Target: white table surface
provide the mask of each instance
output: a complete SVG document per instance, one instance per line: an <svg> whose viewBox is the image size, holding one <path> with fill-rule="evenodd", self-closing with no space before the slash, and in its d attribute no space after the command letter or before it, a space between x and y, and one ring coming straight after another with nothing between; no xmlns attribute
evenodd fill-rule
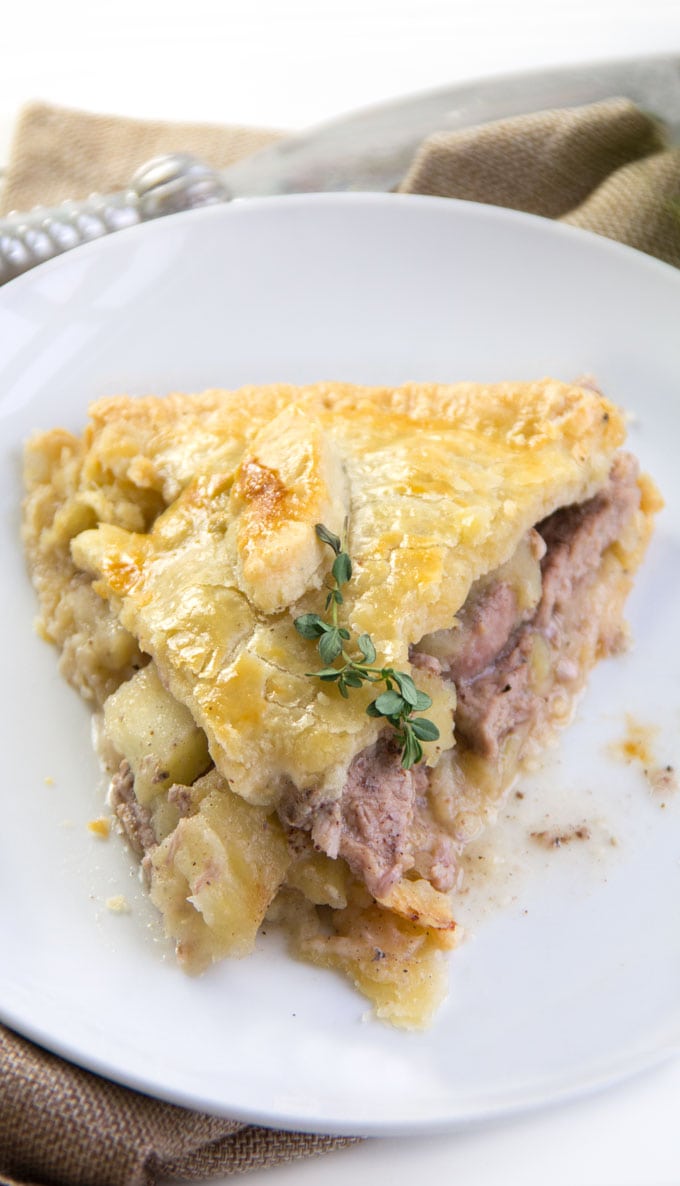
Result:
<svg viewBox="0 0 680 1186"><path fill-rule="evenodd" d="M0 73L0 166L6 162L15 116L25 102L38 98L76 107L138 116L301 128L363 105L459 80L550 65L651 53L680 52L680 0L431 0L194 0L186 7L167 0L121 0L100 10L83 0L37 1L29 5L13 4L2 17L3 64ZM672 1062L595 1097L480 1129L444 1136L370 1141L325 1157L248 1175L249 1186L339 1186L349 1181L402 1186L440 1181L472 1186L671 1186L680 1182L680 1063Z"/></svg>

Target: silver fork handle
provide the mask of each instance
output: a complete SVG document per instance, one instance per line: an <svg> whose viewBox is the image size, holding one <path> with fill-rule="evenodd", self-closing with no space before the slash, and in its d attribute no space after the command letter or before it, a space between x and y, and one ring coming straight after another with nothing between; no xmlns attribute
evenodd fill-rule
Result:
<svg viewBox="0 0 680 1186"><path fill-rule="evenodd" d="M91 198L50 209L39 208L0 221L0 284L59 253L125 226L171 213L238 197L325 191L364 190L389 192L398 185L422 140L434 130L460 130L501 118L559 107L571 107L620 96L662 120L670 143L680 144L680 56L675 53L553 68L463 82L358 111L269 146L227 167L222 175L194 158L183 154L157 158L140 169L125 192Z"/></svg>
<svg viewBox="0 0 680 1186"><path fill-rule="evenodd" d="M94 194L84 201L67 201L54 208L36 207L28 213L12 214L0 220L0 285L35 266L74 247L132 225L169 214L229 200L231 196L221 174L190 154L170 154L150 160L134 174L129 189L106 195Z"/></svg>

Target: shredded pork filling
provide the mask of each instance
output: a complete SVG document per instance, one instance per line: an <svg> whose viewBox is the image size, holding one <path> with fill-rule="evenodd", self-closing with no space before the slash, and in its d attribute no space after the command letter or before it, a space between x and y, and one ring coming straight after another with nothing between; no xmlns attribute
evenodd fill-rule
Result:
<svg viewBox="0 0 680 1186"><path fill-rule="evenodd" d="M455 679L457 691L456 734L470 749L491 760L497 760L504 739L520 726L540 727L548 709L549 699L541 692L556 681L567 687L577 684L583 673L579 657L584 648L604 654L615 652L622 644L620 623L603 620L597 609L593 593L600 576L603 554L616 541L639 506L640 494L637 482L637 464L629 454L618 457L606 488L586 503L560 509L535 528L546 548L541 563L541 597L535 612L527 619L514 622L490 662L463 672L443 668L443 674ZM489 616L495 597L488 595L475 630L496 635ZM542 675L541 666L549 668Z"/></svg>
<svg viewBox="0 0 680 1186"><path fill-rule="evenodd" d="M522 759L525 741L547 729L556 690L569 701L584 683L586 655L601 657L621 649L623 636L618 612L612 615L603 561L608 550L624 533L640 505L637 462L631 455L621 454L614 464L606 487L587 502L558 510L529 533L527 550L540 565L540 585L535 605L523 607L520 593L503 574L485 581L474 591L451 630L438 633L434 655L424 642L413 648L410 661L455 682L457 694L455 724L459 750L479 756L490 764L498 763L507 737L517 736L513 775ZM404 873L413 870L441 890L451 889L457 878L457 857L462 847L433 814L428 791L430 771L423 765L403 772L395 748L386 736L354 758L340 804L311 806L306 818L297 817L296 824L310 827L315 844L331 855L341 855L376 898L383 895Z"/></svg>

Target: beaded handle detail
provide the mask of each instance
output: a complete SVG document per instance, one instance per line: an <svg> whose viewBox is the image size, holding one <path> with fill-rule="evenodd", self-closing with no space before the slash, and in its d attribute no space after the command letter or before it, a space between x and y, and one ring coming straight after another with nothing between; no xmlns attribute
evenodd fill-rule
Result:
<svg viewBox="0 0 680 1186"><path fill-rule="evenodd" d="M166 215L229 200L231 195L220 174L203 162L192 156L178 153L155 158L144 165L134 174L129 189L113 194L94 194L82 201L67 201L54 208L36 207L27 214L12 213L0 221L0 285L43 262L72 248L130 226Z"/></svg>

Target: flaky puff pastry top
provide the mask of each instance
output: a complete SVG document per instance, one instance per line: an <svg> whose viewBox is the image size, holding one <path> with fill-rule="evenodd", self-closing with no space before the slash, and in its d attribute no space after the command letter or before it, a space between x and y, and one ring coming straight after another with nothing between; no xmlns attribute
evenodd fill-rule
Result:
<svg viewBox="0 0 680 1186"><path fill-rule="evenodd" d="M353 635L368 631L378 652L378 664L409 671L409 645L451 624L475 580L508 560L527 529L558 507L590 497L605 479L625 432L620 412L593 390L549 380L525 384L409 385L396 389L325 383L307 387L271 386L155 398L109 398L94 404L85 437L80 496L97 511L98 527L80 532L70 546L75 564L95 576L95 587L155 661L164 683L206 732L213 760L236 791L254 804L275 805L287 780L331 797L340 795L352 757L374 740L381 723L365 714L372 688L353 689L348 700L307 673L322 665L314 645L296 632L293 619L304 612L322 613L333 554L314 534L318 522L342 536L355 568L341 613ZM430 765L453 744L454 685L419 670L416 681L434 700L428 714L440 728L440 740L424 746ZM141 505L161 510L148 524L135 522Z"/></svg>

